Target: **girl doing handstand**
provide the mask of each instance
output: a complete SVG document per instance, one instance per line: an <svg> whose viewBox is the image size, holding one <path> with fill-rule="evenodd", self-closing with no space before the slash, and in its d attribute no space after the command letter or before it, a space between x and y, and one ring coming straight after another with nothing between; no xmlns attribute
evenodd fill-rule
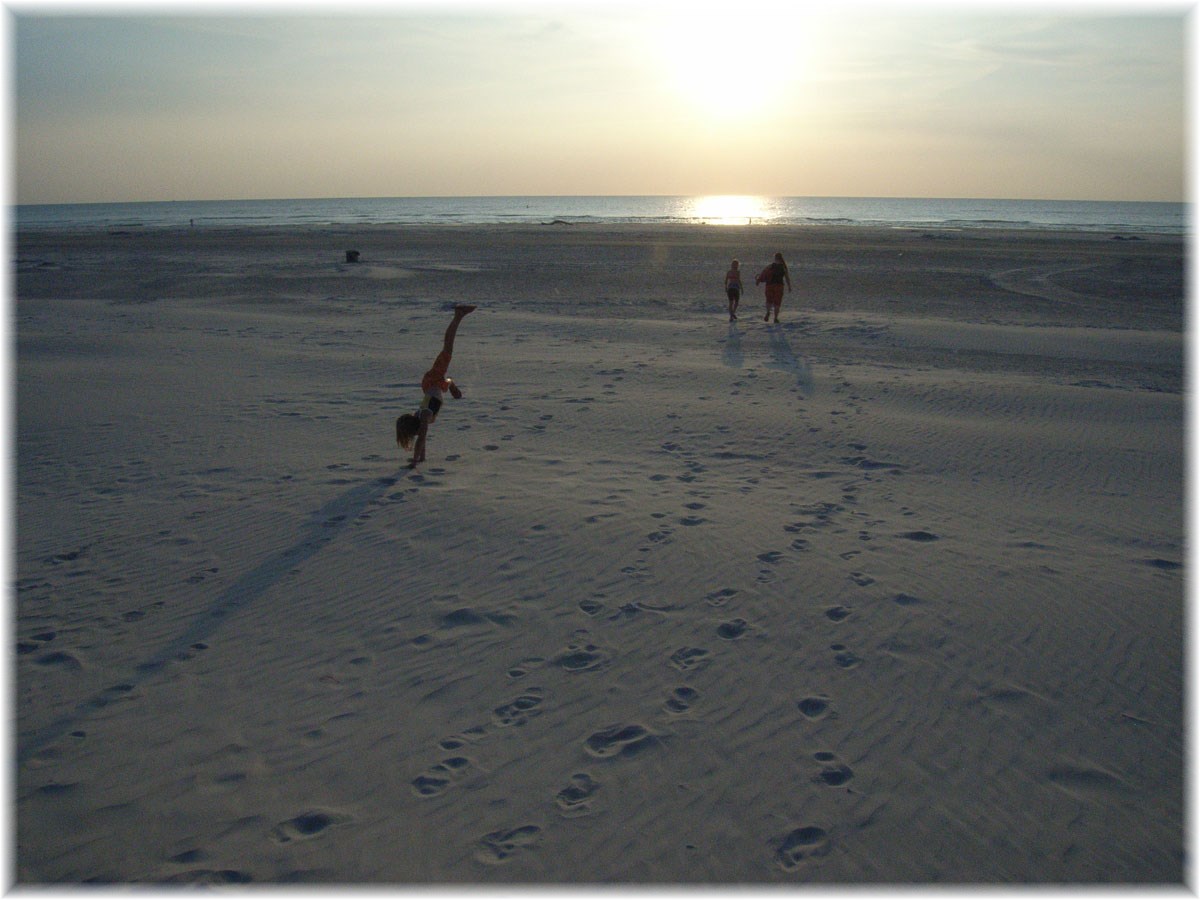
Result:
<svg viewBox="0 0 1200 900"><path fill-rule="evenodd" d="M421 380L423 398L417 413L401 415L396 422L396 439L399 446L405 450L413 447L413 457L409 466L414 468L426 459L426 445L428 428L435 420L443 402L444 392L448 390L455 399L462 399L463 393L447 374L453 351L454 340L461 320L477 308L472 305L456 305L454 309L454 316L444 335L443 348Z"/></svg>

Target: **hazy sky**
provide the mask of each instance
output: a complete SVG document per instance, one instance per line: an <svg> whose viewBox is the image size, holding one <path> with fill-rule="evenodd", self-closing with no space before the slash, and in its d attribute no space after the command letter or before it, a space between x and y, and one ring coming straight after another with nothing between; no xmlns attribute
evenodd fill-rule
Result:
<svg viewBox="0 0 1200 900"><path fill-rule="evenodd" d="M733 2L543 3L371 7L355 15L309 7L245 16L194 8L189 16L124 8L12 6L14 202L514 194L732 194L1185 200L1185 7L1059 7L1056 15L1022 4L997 13L975 7Z"/></svg>

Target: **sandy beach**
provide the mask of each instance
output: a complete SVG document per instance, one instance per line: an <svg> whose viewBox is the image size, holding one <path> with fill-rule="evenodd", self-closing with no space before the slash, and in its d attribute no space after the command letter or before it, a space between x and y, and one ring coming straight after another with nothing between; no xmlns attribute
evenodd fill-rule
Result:
<svg viewBox="0 0 1200 900"><path fill-rule="evenodd" d="M196 229L15 235L15 876L18 882L591 884L1180 883L1184 880L1184 239L1036 232L547 225L539 227ZM467 395L447 402L431 431L428 462L411 471L393 436L396 416L413 411L455 302L479 305L462 323L450 372ZM792 271L779 325L767 325L752 277L781 250ZM749 277L739 320L729 323L721 278L735 256Z"/></svg>

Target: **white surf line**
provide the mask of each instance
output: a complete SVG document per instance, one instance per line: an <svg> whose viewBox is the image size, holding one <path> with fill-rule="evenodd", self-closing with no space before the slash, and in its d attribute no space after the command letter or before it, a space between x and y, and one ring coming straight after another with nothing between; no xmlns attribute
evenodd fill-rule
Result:
<svg viewBox="0 0 1200 900"><path fill-rule="evenodd" d="M208 609L196 617L189 628L154 656L135 666L135 674L130 679L108 688L81 702L71 712L47 726L20 745L17 752L17 765L22 765L34 754L76 727L95 711L124 696L153 677L196 644L211 636L229 616L246 607L292 571L332 542L345 526L356 519L373 500L408 475L406 468L396 475L377 478L352 488L314 512L302 528L301 535L297 542L264 561L222 592Z"/></svg>

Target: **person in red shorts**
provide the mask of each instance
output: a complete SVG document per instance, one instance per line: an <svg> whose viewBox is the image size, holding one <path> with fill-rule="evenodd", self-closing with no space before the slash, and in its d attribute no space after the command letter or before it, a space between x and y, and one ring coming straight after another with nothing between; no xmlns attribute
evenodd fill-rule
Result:
<svg viewBox="0 0 1200 900"><path fill-rule="evenodd" d="M455 337L460 323L464 317L476 309L474 305L456 305L454 309L454 317L444 335L443 348L436 358L432 366L424 375L421 382L423 398L417 413L401 415L396 422L396 443L405 450L413 447L413 457L409 466L414 468L426 459L426 442L429 425L434 422L443 402L444 392L448 390L455 399L461 399L463 394L460 388L448 377L447 372L452 356Z"/></svg>
<svg viewBox="0 0 1200 900"><path fill-rule="evenodd" d="M779 312L783 297L783 293L785 282L789 293L792 289L788 268L781 253L776 253L773 262L761 271L755 280L755 284L765 283L766 311L763 321L768 321L774 310L774 322L779 323Z"/></svg>

